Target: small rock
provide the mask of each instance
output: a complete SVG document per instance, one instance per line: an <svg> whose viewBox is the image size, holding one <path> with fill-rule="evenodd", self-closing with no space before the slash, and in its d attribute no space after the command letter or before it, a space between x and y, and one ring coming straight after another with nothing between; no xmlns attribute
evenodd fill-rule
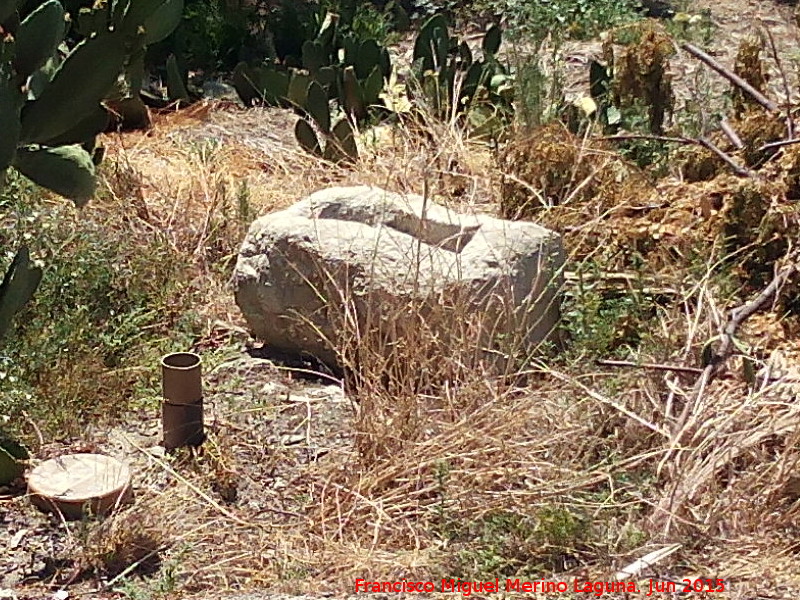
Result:
<svg viewBox="0 0 800 600"><path fill-rule="evenodd" d="M218 100L229 100L238 101L239 97L234 87L219 80L208 80L203 83L202 89L203 97Z"/></svg>

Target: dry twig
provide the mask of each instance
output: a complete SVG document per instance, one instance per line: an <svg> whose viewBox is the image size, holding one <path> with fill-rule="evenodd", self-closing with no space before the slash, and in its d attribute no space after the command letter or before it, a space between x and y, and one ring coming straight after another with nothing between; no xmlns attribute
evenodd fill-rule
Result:
<svg viewBox="0 0 800 600"><path fill-rule="evenodd" d="M623 135L608 136L602 139L613 141L638 140L649 140L676 143L691 145L699 145L709 150L725 162L734 172L737 176L744 177L751 177L755 174L747 169L737 164L730 156L715 145L711 141L704 137L695 138L683 137L676 137L641 134L621 134Z"/></svg>
<svg viewBox="0 0 800 600"><path fill-rule="evenodd" d="M663 371L696 374L702 374L703 369L695 367L690 367L675 365L670 365L655 363L637 363L632 361L616 360L599 359L595 362L601 366L636 368Z"/></svg>
<svg viewBox="0 0 800 600"><path fill-rule="evenodd" d="M777 297L779 290L798 269L794 259L790 259L786 266L779 270L769 285L753 300L732 310L730 318L725 327L721 337L720 345L703 371L695 387L695 394L685 405L674 430L672 448L677 447L687 428L688 419L707 386L718 374L727 360L733 353L735 346L735 337L736 333L743 323L770 302Z"/></svg>
<svg viewBox="0 0 800 600"><path fill-rule="evenodd" d="M774 37L769 27L764 26L763 30L769 42L771 53L778 69L780 75L786 98L786 113L787 133L789 138L794 138L794 125L791 108L791 91L789 82L777 49Z"/></svg>
<svg viewBox="0 0 800 600"><path fill-rule="evenodd" d="M728 138L735 147L739 150L745 147L740 137L730 124L726 118L723 118L720 122L720 127L723 132Z"/></svg>
<svg viewBox="0 0 800 600"><path fill-rule="evenodd" d="M699 143L697 139L681 136L666 136L647 134L617 134L619 135L606 136L602 139L612 141L648 140L691 145L695 145Z"/></svg>
<svg viewBox="0 0 800 600"><path fill-rule="evenodd" d="M777 112L779 107L746 81L722 65L704 51L689 43L685 43L680 46L692 55L700 60L748 94L762 106L767 110L771 112Z"/></svg>
<svg viewBox="0 0 800 600"><path fill-rule="evenodd" d="M800 143L800 138L796 139L779 140L772 142L767 143L758 148L758 153L768 150L783 147Z"/></svg>
<svg viewBox="0 0 800 600"><path fill-rule="evenodd" d="M697 138L698 143L715 154L727 164L728 164L737 176L744 177L750 177L754 176L754 173L747 169L739 165L726 153L720 149L708 139L704 137Z"/></svg>

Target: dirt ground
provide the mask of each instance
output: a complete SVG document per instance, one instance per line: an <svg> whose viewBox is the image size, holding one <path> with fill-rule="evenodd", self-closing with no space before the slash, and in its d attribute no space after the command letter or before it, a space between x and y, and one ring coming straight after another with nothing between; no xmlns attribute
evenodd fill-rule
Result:
<svg viewBox="0 0 800 600"><path fill-rule="evenodd" d="M217 595L213 590L226 588L225 563L248 551L244 545L259 541L266 550L246 566L255 574L259 561L282 562L286 581L303 580L303 565L288 554L280 538L300 535L307 524L307 509L315 500L308 480L316 465L345 457L353 445L354 406L334 379L307 375L305 365L272 360L242 343L231 357L205 374L207 443L202 457L193 461L187 453L165 454L160 445L159 416L153 405L143 408L111 431L96 430L82 440L60 440L41 445L36 454L37 461L71 451L104 452L125 460L133 467L137 514L143 523L156 519L163 521L163 539L145 540L144 549L170 546L150 571L194 553L220 556L181 580L181 589L174 597L249 599L287 597L275 595ZM285 167L273 160L277 152L300 152L294 145L290 115L279 112L243 111L229 105L166 118L153 133L128 135L111 151L122 152L142 171L162 174L149 183L154 189L173 176L177 180L184 165L170 163L157 153L158 145L215 139L223 145L227 172L250 181L255 204L261 212L284 206L296 198L299 189L273 188L269 175ZM99 590L95 580L81 578L93 557L75 557L76 548L85 548L87 531L79 525L67 528L57 519L34 510L19 490L0 491L0 563L0 599L51 598L58 589L67 589L69 598L105 598L119 596L121 578L110 577ZM793 22L793 8L770 0L696 0L691 10L707 9L719 29L714 35L714 56L725 65L731 66L740 39L763 27L771 32L792 91L796 94L800 45ZM797 580L783 589L758 589L758 574L754 571L740 588L724 597L742 599L795 597L800 591ZM673 62L676 80L688 82L703 74L718 90L727 89L727 83L690 57L682 56ZM114 523L90 546L95 548L98 563L116 550L115 540L131 534L113 531ZM583 58L597 51L597 44L569 45L566 60L580 69ZM220 317L235 328L242 324L229 298ZM170 526L185 521L194 524L190 531L182 530L180 544L172 544ZM770 84L776 98L783 96L782 75L773 66ZM172 500L175 508L167 514L149 514L148 505ZM253 574L248 585L255 589L273 584ZM307 590L343 598L352 590ZM748 564L733 565L730 572L748 571ZM797 564L792 557L781 556L775 562ZM146 565L146 552L134 558ZM232 522L238 523L232 532L224 528ZM335 174L330 179L340 181L348 177Z"/></svg>

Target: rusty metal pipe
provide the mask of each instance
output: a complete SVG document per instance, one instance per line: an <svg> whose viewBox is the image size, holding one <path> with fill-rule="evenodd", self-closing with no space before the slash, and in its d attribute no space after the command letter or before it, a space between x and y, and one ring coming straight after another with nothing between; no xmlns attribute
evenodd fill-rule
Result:
<svg viewBox="0 0 800 600"><path fill-rule="evenodd" d="M198 354L186 352L166 354L161 360L162 376L162 411L163 445L169 450L185 446L199 446L205 439L203 427L203 397L201 377L202 360Z"/></svg>

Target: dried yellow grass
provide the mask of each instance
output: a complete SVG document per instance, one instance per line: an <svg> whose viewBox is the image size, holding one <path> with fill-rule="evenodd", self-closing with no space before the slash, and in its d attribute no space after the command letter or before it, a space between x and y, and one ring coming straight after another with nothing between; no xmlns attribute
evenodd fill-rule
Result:
<svg viewBox="0 0 800 600"><path fill-rule="evenodd" d="M553 509L587 518L580 538L549 551L578 557L580 568L540 576L610 578L616 570L652 550L652 545L680 541L684 547L664 567L669 574L725 577L743 586L719 598L741 598L739 590L760 585L798 586L793 541L800 497L791 485L799 456L794 391L778 381L750 390L731 361L731 370L711 385L689 415L693 428L674 448L672 430L692 392L691 375L643 370L613 371L580 361L558 365L548 358L498 378L463 366L463 354L474 350L468 329L462 331L464 348L439 359L429 388L410 386L410 372L398 369L388 383L377 361L362 371L350 427L353 443L312 463L295 462L277 450L271 460L282 461L291 474L291 494L306 500L285 511L283 494L264 486L267 504L274 501L275 511L224 503L213 485L220 468L237 475L246 456L239 449L263 443L254 432L221 423L210 435L213 448L231 448L208 463L151 464L140 499L170 534L162 558L175 557L185 592L266 586L276 591L350 591L355 577L382 580L432 576L450 567L456 554L471 546L460 538L447 539L446 527L482 523L500 514L529 518L545 527L544 513ZM426 140L399 126L378 141L364 136L361 161L350 170L323 163L302 153L287 136L248 150L255 118L286 132L287 114L268 110L249 112L242 126L237 110L206 108L190 118L177 114L157 120L153 132L108 138L110 166L106 168L110 202L140 223L143 236L156 231L186 258L201 287L215 292L204 308L210 318L239 319L216 264L232 259L244 233L245 219L225 219L244 180L249 191L250 218L276 210L325 185L374 184L396 191L425 192L459 209L495 210L500 192L497 184L505 174L486 147L467 140L453 128L439 128ZM597 262L609 271L631 268L621 253L633 243L651 262L643 269L675 292L655 314L640 358L694 365L704 344L724 327L727 311L748 294L736 297L715 280L715 269L726 257L718 238L729 191L739 184L725 177L711 183L665 184L646 195L608 186L537 213L544 222L563 231L573 266ZM742 332L760 352L787 346L795 338L779 314L763 313ZM407 365L425 365L435 341L420 339L403 357ZM344 338L362 357L378 356L377 340L368 336ZM574 151L602 166L613 157L580 144ZM230 136L209 153L203 150L202 133ZM706 258L705 269L686 262L691 251L701 249ZM542 549L522 544L533 565ZM136 519L136 511L122 512L115 519Z"/></svg>

